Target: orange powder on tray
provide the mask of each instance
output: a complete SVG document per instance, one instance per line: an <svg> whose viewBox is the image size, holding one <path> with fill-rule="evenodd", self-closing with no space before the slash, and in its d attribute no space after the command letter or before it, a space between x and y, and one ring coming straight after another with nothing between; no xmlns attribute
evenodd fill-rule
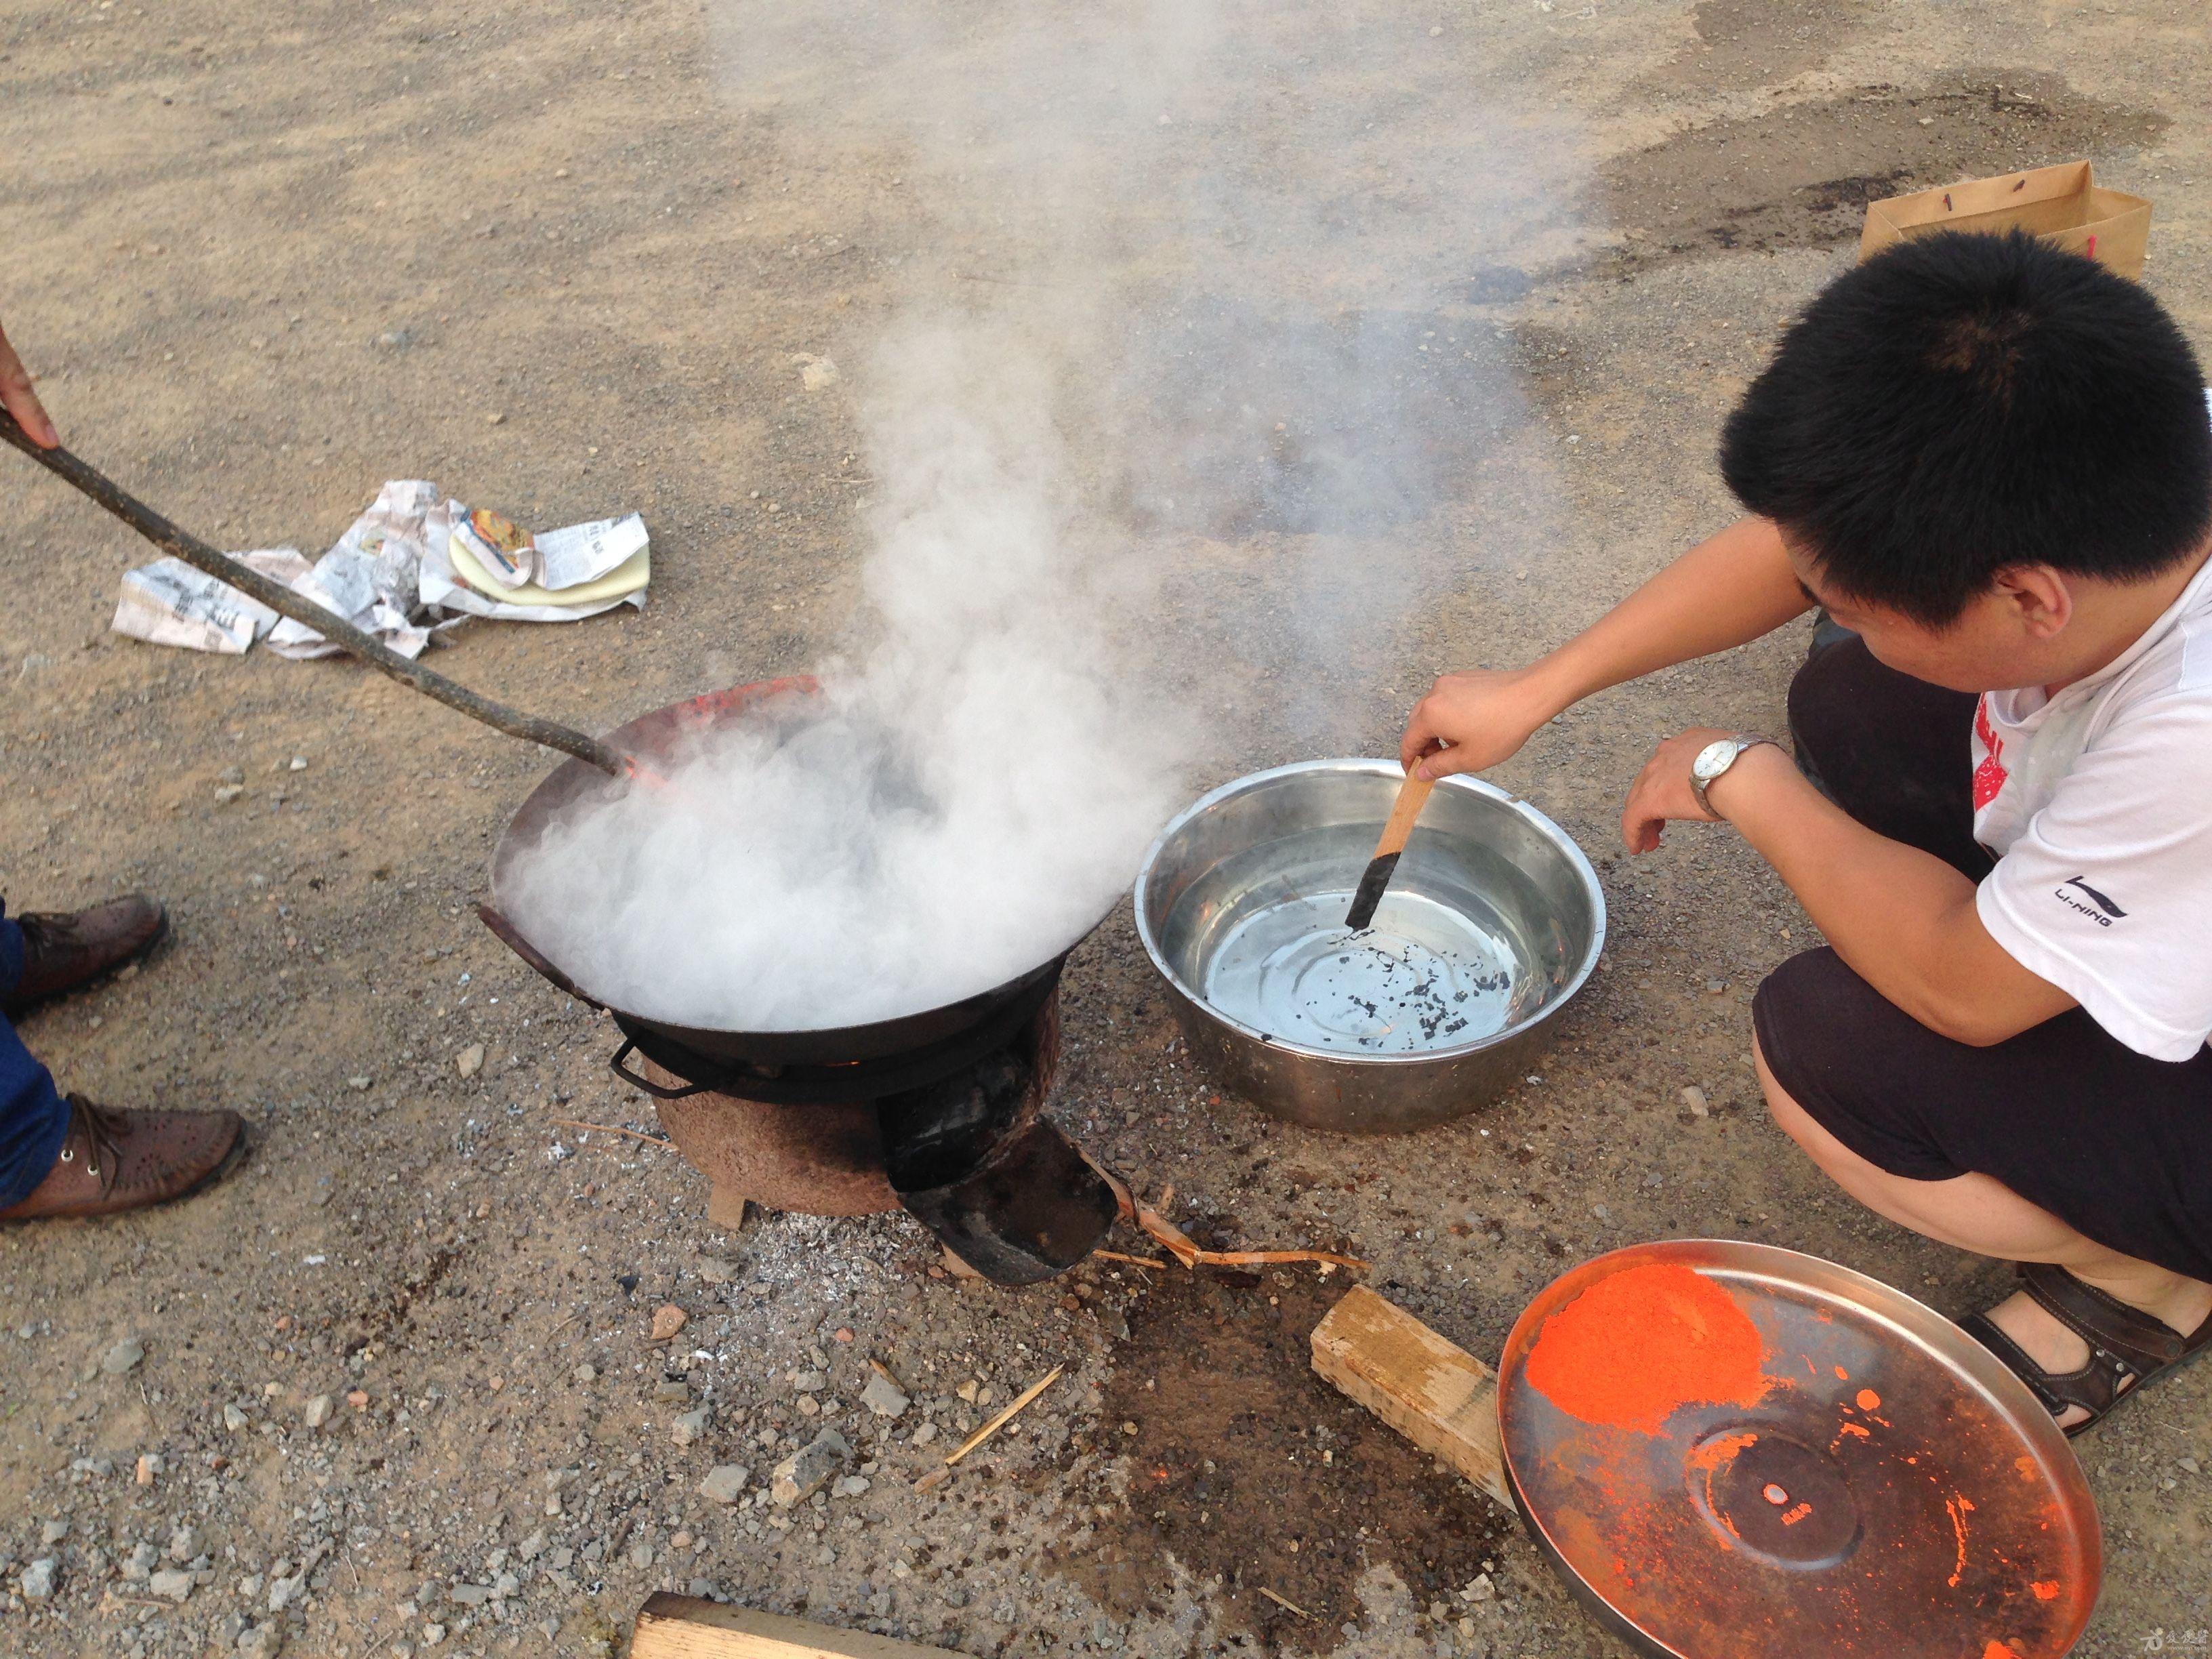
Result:
<svg viewBox="0 0 2212 1659"><path fill-rule="evenodd" d="M1752 1405L1769 1386L1762 1373L1764 1349L1755 1327L1724 1287L1686 1266L1656 1261L1627 1268L1597 1282L1546 1320L1525 1363L1528 1381L1558 1408L1586 1423L1658 1434L1674 1411L1691 1402Z"/></svg>

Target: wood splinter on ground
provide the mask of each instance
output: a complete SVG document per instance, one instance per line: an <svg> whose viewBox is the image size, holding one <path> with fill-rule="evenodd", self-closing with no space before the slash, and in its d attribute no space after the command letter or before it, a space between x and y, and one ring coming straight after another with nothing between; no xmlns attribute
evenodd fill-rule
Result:
<svg viewBox="0 0 2212 1659"><path fill-rule="evenodd" d="M1300 1619L1310 1620L1313 1615L1291 1601L1269 1588L1263 1586L1259 1589L1259 1594L1269 1601L1281 1607Z"/></svg>
<svg viewBox="0 0 2212 1659"><path fill-rule="evenodd" d="M1310 1262L1323 1264L1324 1271L1337 1267L1364 1270L1370 1265L1364 1260L1324 1251L1213 1251L1199 1247L1186 1234L1154 1209L1136 1199L1129 1188L1115 1176L1093 1164L1093 1167L1115 1194L1122 1218L1137 1226L1188 1269L1202 1266L1239 1267ZM1172 1185L1163 1193L1163 1206L1173 1196Z"/></svg>
<svg viewBox="0 0 2212 1659"><path fill-rule="evenodd" d="M863 1632L842 1630L803 1620L660 1592L647 1598L638 1616L630 1659L959 1659L951 1650L915 1644Z"/></svg>
<svg viewBox="0 0 2212 1659"><path fill-rule="evenodd" d="M1315 1329L1310 1340L1315 1372L1510 1510L1513 1504L1504 1471L1494 1371L1372 1290L1357 1286L1340 1299Z"/></svg>

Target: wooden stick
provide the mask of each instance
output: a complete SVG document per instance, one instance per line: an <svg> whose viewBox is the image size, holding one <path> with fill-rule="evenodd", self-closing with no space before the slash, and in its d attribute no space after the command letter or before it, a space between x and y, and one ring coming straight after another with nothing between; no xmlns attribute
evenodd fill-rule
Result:
<svg viewBox="0 0 2212 1659"><path fill-rule="evenodd" d="M665 1593L651 1595L640 1611L630 1654L633 1659L961 1659L949 1650L921 1646L862 1632L842 1630L806 1620Z"/></svg>
<svg viewBox="0 0 2212 1659"><path fill-rule="evenodd" d="M1164 1219L1157 1211L1138 1200L1126 1183L1093 1161L1091 1165L1115 1194L1122 1216L1158 1243L1188 1269L1201 1265L1231 1267L1315 1262L1364 1270L1371 1265L1362 1260L1325 1251L1212 1251L1198 1246L1180 1229ZM1163 1203L1174 1190L1170 1186L1163 1195Z"/></svg>
<svg viewBox="0 0 2212 1659"><path fill-rule="evenodd" d="M1310 1340L1313 1368L1318 1374L1510 1510L1513 1506L1504 1470L1494 1374L1487 1366L1365 1286L1345 1295L1316 1328Z"/></svg>
<svg viewBox="0 0 2212 1659"><path fill-rule="evenodd" d="M1267 1587L1259 1587L1259 1594L1301 1619L1309 1620L1314 1616L1284 1596Z"/></svg>
<svg viewBox="0 0 2212 1659"><path fill-rule="evenodd" d="M1347 912L1346 926L1355 932L1369 927L1420 812L1434 787L1434 782L1410 773L1404 778L1370 861L1365 869Z"/></svg>
<svg viewBox="0 0 2212 1659"><path fill-rule="evenodd" d="M551 1122L560 1126L625 1135L659 1147L666 1148L673 1146L673 1141L665 1136L655 1136L621 1127L570 1120L555 1119Z"/></svg>
<svg viewBox="0 0 2212 1659"><path fill-rule="evenodd" d="M1167 1264L1160 1260L1103 1249L1094 1250L1093 1255L1102 1259L1142 1267L1164 1272Z"/></svg>
<svg viewBox="0 0 2212 1659"><path fill-rule="evenodd" d="M413 689L510 736L561 750L616 776L627 776L632 768L623 754L601 741L560 723L521 713L480 695L406 658L319 604L198 540L132 496L64 447L46 449L33 441L9 414L0 409L0 437L109 511L162 550L240 591L279 614L313 629L343 650Z"/></svg>
<svg viewBox="0 0 2212 1659"><path fill-rule="evenodd" d="M945 1465L949 1468L996 1434L1009 1421L1034 1401L1063 1374L1065 1368L1063 1364L1056 1366L994 1416L958 1448L945 1457Z"/></svg>

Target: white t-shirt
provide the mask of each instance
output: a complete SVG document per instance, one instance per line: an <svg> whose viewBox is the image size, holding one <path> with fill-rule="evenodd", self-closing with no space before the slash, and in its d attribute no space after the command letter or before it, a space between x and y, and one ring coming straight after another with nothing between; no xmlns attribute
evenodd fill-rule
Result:
<svg viewBox="0 0 2212 1659"><path fill-rule="evenodd" d="M2212 1037L2212 561L2206 563L2169 609L2111 665L2048 696L2039 688L1984 693L1977 709L1972 748L1975 836L1999 859L1977 894L1978 914L1995 940L2025 967L2067 992L2112 1036L2137 1053L2172 1062L2191 1060Z"/></svg>

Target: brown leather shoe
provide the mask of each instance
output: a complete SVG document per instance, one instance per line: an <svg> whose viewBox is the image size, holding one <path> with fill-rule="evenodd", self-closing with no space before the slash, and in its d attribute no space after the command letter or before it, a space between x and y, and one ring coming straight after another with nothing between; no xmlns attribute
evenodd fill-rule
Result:
<svg viewBox="0 0 2212 1659"><path fill-rule="evenodd" d="M71 1121L58 1161L40 1185L21 1202L0 1212L0 1222L112 1214L169 1201L191 1194L227 1173L242 1156L247 1145L243 1119L233 1111L162 1111L106 1109L70 1094Z"/></svg>
<svg viewBox="0 0 2212 1659"><path fill-rule="evenodd" d="M27 914L15 918L24 934L25 957L22 975L1 1010L12 1018L40 1002L64 994L147 953L166 936L168 926L165 908L143 894L132 894L77 913Z"/></svg>

